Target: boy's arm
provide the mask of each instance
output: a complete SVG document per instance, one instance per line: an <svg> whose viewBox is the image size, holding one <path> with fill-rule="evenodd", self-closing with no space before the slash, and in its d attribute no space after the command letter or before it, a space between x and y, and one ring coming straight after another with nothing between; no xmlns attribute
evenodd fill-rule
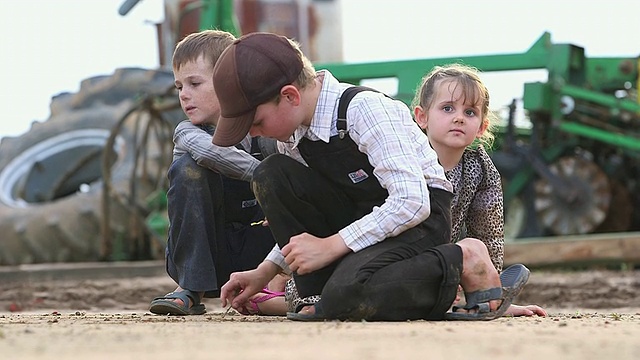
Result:
<svg viewBox="0 0 640 360"><path fill-rule="evenodd" d="M182 121L176 128L173 139L175 148L174 154L181 150L189 153L192 157L199 165L231 178L247 181L251 180L253 172L260 162L248 153L234 147L220 147L212 144L211 140L212 136L202 129L192 124L188 121Z"/></svg>
<svg viewBox="0 0 640 360"><path fill-rule="evenodd" d="M347 247L356 252L392 236L396 236L404 231L417 225L430 215L431 207L428 186L423 167L432 168L432 172L441 176L430 179L431 183L443 188L452 187L444 175L444 171L438 163L436 153L428 146L428 140L413 121L409 109L398 103L381 95L376 98L370 97L358 100L360 93L352 101L347 114L349 121L349 135L356 143L360 151L366 154L374 168L374 174L389 195L382 205L360 219L339 231ZM428 149L420 154L418 149Z"/></svg>
<svg viewBox="0 0 640 360"><path fill-rule="evenodd" d="M283 272L287 274L291 274L292 272L291 270L285 261L285 258L281 250L277 244L276 244L270 252L266 257L265 260L271 262L275 264L282 269Z"/></svg>

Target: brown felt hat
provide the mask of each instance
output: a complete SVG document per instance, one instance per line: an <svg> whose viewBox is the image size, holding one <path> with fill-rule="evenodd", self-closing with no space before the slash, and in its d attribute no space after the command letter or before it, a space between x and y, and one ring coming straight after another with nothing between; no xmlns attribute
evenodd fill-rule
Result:
<svg viewBox="0 0 640 360"><path fill-rule="evenodd" d="M233 146L240 142L249 131L253 122L257 106L273 99L278 95L282 87L292 83L296 80L303 68L303 64L298 54L286 37L270 33L259 32L245 35L239 38L222 53L214 68L213 83L220 103L221 113L213 138L213 144L220 146Z"/></svg>

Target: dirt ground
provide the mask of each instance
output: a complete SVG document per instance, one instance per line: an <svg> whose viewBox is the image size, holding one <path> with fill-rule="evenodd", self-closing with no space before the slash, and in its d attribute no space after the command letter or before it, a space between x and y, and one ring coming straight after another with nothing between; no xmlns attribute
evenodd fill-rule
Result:
<svg viewBox="0 0 640 360"><path fill-rule="evenodd" d="M603 271L559 272L533 270L528 285L517 300L517 304L538 304L548 309L549 317L503 318L488 322L437 322L417 321L396 323L346 322L298 323L277 317L247 317L232 312L226 315L216 299L204 299L208 312L203 316L180 317L156 316L147 311L148 303L153 297L172 290L174 285L168 277L158 274L151 276L107 276L50 280L0 276L0 353L3 359L159 359L180 358L203 359L207 358L260 359L440 359L637 359L640 347L640 271Z"/></svg>

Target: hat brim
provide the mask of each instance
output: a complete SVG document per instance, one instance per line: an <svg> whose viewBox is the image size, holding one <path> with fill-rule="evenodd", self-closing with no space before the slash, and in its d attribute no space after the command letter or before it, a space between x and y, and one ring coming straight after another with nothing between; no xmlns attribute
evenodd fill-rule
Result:
<svg viewBox="0 0 640 360"><path fill-rule="evenodd" d="M248 133L253 123L255 115L255 108L247 113L237 117L227 118L220 116L213 136L212 143L215 145L223 147L235 146L243 140Z"/></svg>

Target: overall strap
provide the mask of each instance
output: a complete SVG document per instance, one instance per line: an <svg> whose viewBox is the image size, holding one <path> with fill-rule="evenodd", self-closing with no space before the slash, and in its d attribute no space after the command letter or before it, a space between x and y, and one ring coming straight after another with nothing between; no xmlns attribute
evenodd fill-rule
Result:
<svg viewBox="0 0 640 360"><path fill-rule="evenodd" d="M364 86L353 86L346 89L342 94L340 98L338 108L337 127L340 139L343 139L347 132L347 124L346 115L348 106L353 97L358 93L364 91L369 91L380 92L377 90Z"/></svg>
<svg viewBox="0 0 640 360"><path fill-rule="evenodd" d="M251 145L249 153L254 157L259 160L263 160L263 154L260 147L258 140L258 137L253 137L251 140Z"/></svg>

